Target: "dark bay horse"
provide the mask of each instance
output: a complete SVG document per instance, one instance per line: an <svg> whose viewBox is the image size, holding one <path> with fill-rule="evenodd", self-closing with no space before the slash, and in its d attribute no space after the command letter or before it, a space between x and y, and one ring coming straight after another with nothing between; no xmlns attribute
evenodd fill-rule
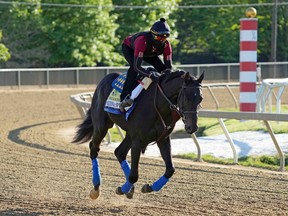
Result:
<svg viewBox="0 0 288 216"><path fill-rule="evenodd" d="M105 103L112 89L111 83L119 74L113 73L104 77L99 84L96 89L91 103L91 107L88 111L85 119L79 126L73 141L75 143L81 143L89 141L92 138L89 144L92 163L92 180L94 188L90 193L91 199L96 199L100 193L101 176L97 157L100 150L100 145L102 140L106 135L109 128L113 127L114 123L121 127L126 132L126 136L114 152L126 177L126 182L115 190L118 195L126 194L127 198L133 198L134 186L138 179L138 168L141 152L144 152L148 144L152 142L156 142L166 166L165 174L152 184L145 184L141 191L144 193L161 190L164 185L169 181L175 170L172 160L171 151L170 136L176 123L181 117L185 125L185 129L187 133L191 134L197 131L198 109L202 99L202 94L201 83L204 77L204 72L198 79L184 71L176 71L161 76L159 84L153 82L137 102L135 109L131 114L128 120L125 119L125 114L118 115L109 113L104 111ZM126 158L131 148L131 168Z"/></svg>

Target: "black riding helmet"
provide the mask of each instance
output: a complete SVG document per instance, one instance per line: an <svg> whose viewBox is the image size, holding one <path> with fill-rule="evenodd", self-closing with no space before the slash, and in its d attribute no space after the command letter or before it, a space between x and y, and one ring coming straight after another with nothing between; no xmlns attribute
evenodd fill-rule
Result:
<svg viewBox="0 0 288 216"><path fill-rule="evenodd" d="M155 22L152 26L150 30L150 31L155 38L154 39L158 38L156 36L164 38L166 38L170 36L170 28L165 19L166 18L160 18L160 21Z"/></svg>

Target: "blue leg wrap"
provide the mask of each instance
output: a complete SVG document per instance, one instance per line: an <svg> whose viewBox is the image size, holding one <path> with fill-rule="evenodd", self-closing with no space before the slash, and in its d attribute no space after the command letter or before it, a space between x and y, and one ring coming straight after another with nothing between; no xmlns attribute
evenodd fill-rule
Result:
<svg viewBox="0 0 288 216"><path fill-rule="evenodd" d="M98 161L97 157L96 159L93 159L92 162L92 182L94 186L99 185L100 185L101 181L101 177L100 170L98 162Z"/></svg>
<svg viewBox="0 0 288 216"><path fill-rule="evenodd" d="M126 181L126 182L121 188L122 192L126 194L130 191L133 185L133 184L128 181Z"/></svg>
<svg viewBox="0 0 288 216"><path fill-rule="evenodd" d="M152 187L153 191L157 191L161 190L164 185L170 180L164 176L161 176L158 180L153 183Z"/></svg>
<svg viewBox="0 0 288 216"><path fill-rule="evenodd" d="M125 175L127 182L130 174L130 166L127 160L123 160L121 163L121 167Z"/></svg>

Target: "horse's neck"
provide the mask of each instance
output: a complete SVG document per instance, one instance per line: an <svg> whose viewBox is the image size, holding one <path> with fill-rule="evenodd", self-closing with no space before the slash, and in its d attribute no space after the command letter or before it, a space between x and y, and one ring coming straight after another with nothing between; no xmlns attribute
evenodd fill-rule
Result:
<svg viewBox="0 0 288 216"><path fill-rule="evenodd" d="M183 83L183 79L179 78L175 79L174 79L167 83L165 83L162 87L164 93L169 99L172 103L176 105L178 96L181 89Z"/></svg>
<svg viewBox="0 0 288 216"><path fill-rule="evenodd" d="M169 126L167 125L171 126L175 125L176 121L178 121L179 117L177 113L173 112L173 108L171 108L171 104L173 107L173 105L177 106L177 101L179 92L181 88L182 84L180 81L180 78L177 78L177 82L176 79L171 80L161 86L162 92L161 94L161 90L157 89L158 95L156 99L157 100L156 105L158 113L159 116L160 114L162 121L162 125L164 121L164 125Z"/></svg>

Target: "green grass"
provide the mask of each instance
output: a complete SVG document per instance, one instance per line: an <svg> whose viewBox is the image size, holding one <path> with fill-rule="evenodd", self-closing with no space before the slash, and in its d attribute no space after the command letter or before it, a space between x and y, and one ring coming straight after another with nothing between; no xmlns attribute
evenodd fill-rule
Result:
<svg viewBox="0 0 288 216"><path fill-rule="evenodd" d="M243 157L238 158L238 165L250 167L253 167L265 169L277 171L279 170L280 160L281 159L277 156L247 156ZM207 154L208 155L202 155L202 160L209 163L219 164L226 165L233 165L235 160L231 159L217 158ZM187 159L195 161L197 160L197 155L194 153L188 153L190 154L186 154L175 156L176 158L180 158ZM285 160L285 165L286 163L285 169L288 170L288 158L286 155Z"/></svg>
<svg viewBox="0 0 288 216"><path fill-rule="evenodd" d="M244 121L233 119L226 119L228 120L224 120L224 122L229 132L248 131L267 131L266 127L262 121L254 120L242 120ZM196 135L199 136L209 136L214 135L223 134L223 130L219 124L218 119L212 118L202 118L200 117L198 121L198 125L199 127L198 131ZM272 127L275 134L286 133L288 133L288 122L280 122L270 121L271 127ZM288 107L284 105L281 109L283 113L288 113ZM238 110L234 109L223 109L218 111L228 111L235 112ZM273 109L275 109L274 106Z"/></svg>
<svg viewBox="0 0 288 216"><path fill-rule="evenodd" d="M111 141L114 142L120 142L122 141L122 137L121 136L118 132L117 128L115 127L114 127L109 130L109 131L111 135ZM125 131L123 131L124 136L125 135Z"/></svg>
<svg viewBox="0 0 288 216"><path fill-rule="evenodd" d="M248 156L246 157L242 157L238 159L238 165L254 167L272 170L279 170L280 160L279 156ZM262 121L254 120L243 120L243 121L232 119L223 120L227 129L230 133L234 132L243 131L267 131L266 127ZM198 123L199 128L196 134L198 136L209 136L223 134L223 130L219 124L218 119L212 118L199 118ZM269 121L270 124L275 134L288 133L288 122L279 122ZM216 158L211 155L202 155L202 159L207 162L212 163L229 165L234 163L233 159ZM197 155L193 153L192 154L187 154L179 155L176 157L183 158L193 160L197 160ZM284 113L288 113L288 106L283 105L280 110ZM286 170L288 170L288 157L286 154L285 158ZM223 109L219 111L229 111L234 112L239 110L233 109ZM185 133L184 131L178 132L178 134ZM271 109L275 112L275 106Z"/></svg>

